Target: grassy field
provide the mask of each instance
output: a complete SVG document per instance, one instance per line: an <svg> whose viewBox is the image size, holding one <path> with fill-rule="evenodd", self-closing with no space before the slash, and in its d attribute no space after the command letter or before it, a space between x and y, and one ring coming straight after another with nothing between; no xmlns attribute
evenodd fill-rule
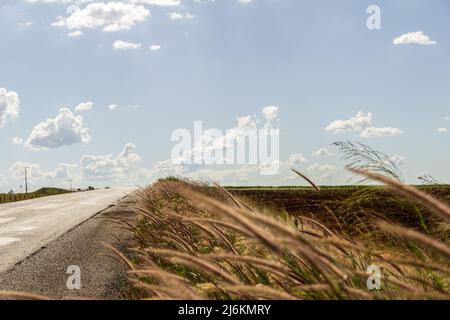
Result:
<svg viewBox="0 0 450 320"><path fill-rule="evenodd" d="M48 196L63 194L71 192L70 191L62 189L56 188L42 188L34 192L26 194L0 194L0 203L5 203L21 201Z"/></svg>
<svg viewBox="0 0 450 320"><path fill-rule="evenodd" d="M131 298L185 299L450 299L450 256L449 237L450 207L428 194L448 200L449 187L429 187L420 189L374 174L371 178L387 183L399 196L382 187L323 188L320 192L306 188L224 188L174 179L164 180L142 190L136 210L142 217L137 227L123 223L124 227L134 229L137 245L134 258L130 261L121 256L130 270L130 278L135 288L131 294ZM380 287L375 290L367 285L374 268L381 271Z"/></svg>

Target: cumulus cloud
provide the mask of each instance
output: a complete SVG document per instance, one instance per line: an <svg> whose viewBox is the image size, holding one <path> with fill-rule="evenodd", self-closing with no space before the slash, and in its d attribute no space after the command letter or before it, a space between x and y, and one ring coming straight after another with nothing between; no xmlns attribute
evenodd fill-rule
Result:
<svg viewBox="0 0 450 320"><path fill-rule="evenodd" d="M429 36L425 35L422 31L416 31L418 32L413 32L401 35L402 36L397 37L393 40L393 44L396 45L414 44L421 45L433 45L438 43L436 41L432 41Z"/></svg>
<svg viewBox="0 0 450 320"><path fill-rule="evenodd" d="M266 121L266 127L270 128L273 126L274 126L278 125L279 119L279 107L271 105L264 108L263 108L262 112L264 117Z"/></svg>
<svg viewBox="0 0 450 320"><path fill-rule="evenodd" d="M80 161L82 173L85 179L98 180L112 180L122 178L134 170L141 161L140 156L135 151L135 145L131 143L127 143L120 154L115 157L111 155L102 155L98 156L92 155L84 155Z"/></svg>
<svg viewBox="0 0 450 320"><path fill-rule="evenodd" d="M330 131L336 134L343 133L351 131L360 131L365 129L372 124L372 113L365 114L361 111L359 111L356 116L351 118L347 120L336 120L329 124L325 129L326 131Z"/></svg>
<svg viewBox="0 0 450 320"><path fill-rule="evenodd" d="M228 164L220 164L222 156L226 156L227 147L231 146L235 147L235 142L243 142L247 138L249 133L254 132L259 129L265 131L268 126L279 123L279 108L274 106L270 106L262 109L261 113L262 117L255 115L242 116L235 118L237 122L235 126L227 130L225 134L219 134L216 136L207 134L210 130L204 130L205 135L193 146L188 149L184 150L183 155L174 154L171 159L160 161L150 168L140 170L140 176L144 178L154 180L162 177L171 176L179 176L197 179L211 179L224 184L244 184L250 181L257 183L268 183L273 177L266 177L261 173L270 167L267 164L257 160L253 163L249 158L249 154L247 154L246 164L235 164L236 159ZM308 161L302 154L291 154L286 161L280 161L276 158L270 160L270 164L275 163L279 170L280 181L284 181L282 177L291 173L291 168L295 168L300 166ZM201 159L202 155L215 153L219 152L220 156L215 158L220 163L206 164L193 164L185 161L197 157Z"/></svg>
<svg viewBox="0 0 450 320"><path fill-rule="evenodd" d="M75 177L76 171L78 169L78 165L76 164L72 164L60 163L57 168L53 171L48 172L43 174L43 177L47 179L62 180L66 180L71 179Z"/></svg>
<svg viewBox="0 0 450 320"><path fill-rule="evenodd" d="M60 163L55 170L47 172L42 169L40 165L23 161L17 161L10 166L9 171L8 181L14 181L14 180L22 182L24 178L25 168L27 168L27 176L29 183L29 185L34 184L40 184L44 183L49 180L56 181L63 181L65 182L70 179L76 179L78 172L78 164L72 164Z"/></svg>
<svg viewBox="0 0 450 320"><path fill-rule="evenodd" d="M148 48L152 51L159 51L161 49L161 45L155 44L152 45Z"/></svg>
<svg viewBox="0 0 450 320"><path fill-rule="evenodd" d="M438 127L437 132L442 133L447 133L448 131L448 129L444 127L440 128L439 129Z"/></svg>
<svg viewBox="0 0 450 320"><path fill-rule="evenodd" d="M76 38L74 37L79 37L83 35L83 32L79 30L78 30L76 31L75 31L68 33L68 36L71 37Z"/></svg>
<svg viewBox="0 0 450 320"><path fill-rule="evenodd" d="M26 2L31 3L36 3L55 4L72 4L82 4L97 1L95 0L26 0Z"/></svg>
<svg viewBox="0 0 450 320"><path fill-rule="evenodd" d="M130 3L137 4L141 4L159 6L165 6L169 7L178 6L182 3L181 2L180 0L130 0Z"/></svg>
<svg viewBox="0 0 450 320"><path fill-rule="evenodd" d="M317 183L325 183L331 180L335 174L337 170L337 168L336 167L330 164L323 164L315 163L307 167L307 171L312 175L311 178Z"/></svg>
<svg viewBox="0 0 450 320"><path fill-rule="evenodd" d="M309 166L308 166L307 170L310 171L327 172L331 172L336 170L336 167L332 165L328 164L323 164L315 163Z"/></svg>
<svg viewBox="0 0 450 320"><path fill-rule="evenodd" d="M20 102L19 95L13 91L9 91L4 88L0 88L0 128L2 128L8 121L12 121L18 117L20 109Z"/></svg>
<svg viewBox="0 0 450 320"><path fill-rule="evenodd" d="M23 179L24 175L25 168L27 168L27 176L30 180L33 179L42 179L44 175L44 173L39 165L22 161L17 161L10 166L9 171L9 172L13 179Z"/></svg>
<svg viewBox="0 0 450 320"><path fill-rule="evenodd" d="M81 9L75 10L66 17L58 17L56 22L52 25L58 27L64 27L70 30L90 29L99 28L106 32L112 32L129 29L137 23L145 21L150 15L150 11L146 8L144 6L121 2L111 2L105 3L101 2L89 3L85 8Z"/></svg>
<svg viewBox="0 0 450 320"><path fill-rule="evenodd" d="M177 6L181 5L181 0L124 0L121 2L127 2L133 4L138 4L154 6L170 7ZM99 0L26 0L26 2L31 3L57 4L75 4L80 5L89 3L94 2L99 2Z"/></svg>
<svg viewBox="0 0 450 320"><path fill-rule="evenodd" d="M188 12L184 13L173 12L169 13L170 20L190 20L195 18L196 16Z"/></svg>
<svg viewBox="0 0 450 320"><path fill-rule="evenodd" d="M380 137L398 135L403 133L400 129L392 127L377 127L373 126L373 120L372 113L370 112L366 114L360 110L356 116L346 120L336 120L329 124L325 129L327 131L335 133L333 134L338 134L350 132L360 132L360 136L364 138Z"/></svg>
<svg viewBox="0 0 450 320"><path fill-rule="evenodd" d="M26 28L34 25L36 23L33 21L25 21L27 22L23 22L19 23L19 26Z"/></svg>
<svg viewBox="0 0 450 320"><path fill-rule="evenodd" d="M92 109L93 109L94 106L93 102L83 102L85 103L80 103L75 109L75 111L80 112L88 111Z"/></svg>
<svg viewBox="0 0 450 320"><path fill-rule="evenodd" d="M16 145L22 145L23 143L23 139L19 137L15 137L12 139L12 143Z"/></svg>
<svg viewBox="0 0 450 320"><path fill-rule="evenodd" d="M76 116L67 108L61 108L58 115L53 119L48 119L38 124L33 128L31 133L25 143L26 146L32 149L40 149L57 148L66 145L68 146L79 143L88 143L92 140L88 129L84 127L83 118L80 116Z"/></svg>
<svg viewBox="0 0 450 320"><path fill-rule="evenodd" d="M309 161L301 154L293 154L289 156L287 161L284 163L284 167L289 170L290 169L295 168L295 166L298 166L304 163L306 163Z"/></svg>
<svg viewBox="0 0 450 320"><path fill-rule="evenodd" d="M322 156L328 156L332 155L328 149L324 148L321 148L317 150L312 153L312 155L317 157Z"/></svg>
<svg viewBox="0 0 450 320"><path fill-rule="evenodd" d="M391 127L378 128L376 127L370 127L368 128L362 132L360 136L366 138L378 137L391 136L399 135L403 133L400 129Z"/></svg>
<svg viewBox="0 0 450 320"><path fill-rule="evenodd" d="M135 145L129 142L117 156L107 155L83 155L78 163L59 163L55 170L46 171L42 169L40 165L23 161L18 161L12 164L9 169L8 181L23 181L25 167L27 168L27 172L30 183L44 185L50 181L52 184L57 183L62 183L66 185L68 180L79 181L77 182L88 181L90 183L104 181L133 181L138 178L138 171L141 160L140 156L135 153Z"/></svg>
<svg viewBox="0 0 450 320"><path fill-rule="evenodd" d="M116 50L124 50L137 49L141 48L142 45L139 43L134 43L120 40L116 40L112 45L113 49Z"/></svg>

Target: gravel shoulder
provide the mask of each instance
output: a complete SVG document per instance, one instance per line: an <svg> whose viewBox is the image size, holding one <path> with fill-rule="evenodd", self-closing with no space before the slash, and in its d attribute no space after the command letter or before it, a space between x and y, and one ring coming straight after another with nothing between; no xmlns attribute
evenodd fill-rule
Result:
<svg viewBox="0 0 450 320"><path fill-rule="evenodd" d="M120 227L117 223L108 219L119 220L125 218L133 222L137 217L129 211L129 206L133 204L133 195L121 200L116 206L109 208L77 226L24 260L17 264L6 272L0 274L0 290L12 290L44 295L54 298L73 297L81 297L95 299L125 299L128 285L126 270L122 263L113 258L114 254L103 246L101 242L110 244L125 254L130 255L129 249L133 244L133 235L130 231ZM81 273L81 289L68 290L67 281L71 274L67 274L68 266L79 266Z"/></svg>

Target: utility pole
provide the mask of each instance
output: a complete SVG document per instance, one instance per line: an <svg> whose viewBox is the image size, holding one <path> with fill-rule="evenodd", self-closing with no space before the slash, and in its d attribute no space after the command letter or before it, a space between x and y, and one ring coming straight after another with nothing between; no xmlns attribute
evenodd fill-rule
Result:
<svg viewBox="0 0 450 320"><path fill-rule="evenodd" d="M24 167L25 173L25 186L26 194L28 194L28 188L27 173L27 169L30 167Z"/></svg>
<svg viewBox="0 0 450 320"><path fill-rule="evenodd" d="M69 180L70 186L70 192L72 192L72 180Z"/></svg>

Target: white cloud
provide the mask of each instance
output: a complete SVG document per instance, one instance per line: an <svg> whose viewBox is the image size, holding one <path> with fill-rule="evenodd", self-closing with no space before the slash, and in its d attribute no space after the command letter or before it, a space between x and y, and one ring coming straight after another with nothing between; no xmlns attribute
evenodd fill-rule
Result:
<svg viewBox="0 0 450 320"><path fill-rule="evenodd" d="M111 111L113 111L117 109L118 107L118 105L114 104L112 104L108 106L108 110Z"/></svg>
<svg viewBox="0 0 450 320"><path fill-rule="evenodd" d="M188 12L184 13L173 12L169 13L170 20L190 20L195 18L196 16Z"/></svg>
<svg viewBox="0 0 450 320"><path fill-rule="evenodd" d="M75 109L75 111L80 112L88 111L92 109L93 109L94 106L93 102L83 102L85 103L80 103Z"/></svg>
<svg viewBox="0 0 450 320"><path fill-rule="evenodd" d="M19 137L15 137L12 139L12 143L16 145L22 145L23 143L23 139Z"/></svg>
<svg viewBox="0 0 450 320"><path fill-rule="evenodd" d="M329 124L324 130L332 132L335 134L339 134L349 132L361 132L359 137L367 138L378 137L391 136L398 135L403 133L400 129L392 127L377 127L373 126L372 121L372 113L370 112L366 114L360 110L356 116L351 118L347 120L336 120Z"/></svg>
<svg viewBox="0 0 450 320"><path fill-rule="evenodd" d="M112 180L122 178L127 174L131 173L135 169L137 169L137 165L141 162L140 156L134 152L135 148L135 144L128 143L120 154L116 157L109 155L96 156L90 155L84 155L80 162L83 176L85 179L102 180Z"/></svg>
<svg viewBox="0 0 450 320"><path fill-rule="evenodd" d="M19 161L12 164L9 169L9 172L13 178L14 179L22 179L24 178L25 168L27 168L27 176L30 180L33 179L42 179L44 175L44 173L41 169L39 165L25 162L23 161Z"/></svg>
<svg viewBox="0 0 450 320"><path fill-rule="evenodd" d="M88 143L92 140L88 129L84 127L82 116L74 116L72 112L67 108L61 108L58 115L53 119L48 119L38 124L33 128L31 133L25 144L28 148L35 149L57 148L66 145L68 146L79 143Z"/></svg>
<svg viewBox="0 0 450 320"><path fill-rule="evenodd" d="M315 163L307 167L307 171L311 174L310 178L316 183L324 183L330 181L337 171L336 167L330 164L323 164Z"/></svg>
<svg viewBox="0 0 450 320"><path fill-rule="evenodd" d="M150 50L153 51L159 51L161 49L161 45L155 44L154 44L150 46Z"/></svg>
<svg viewBox="0 0 450 320"><path fill-rule="evenodd" d="M414 44L421 45L433 45L438 43L436 41L432 41L429 36L425 35L422 31L416 31L418 32L413 32L401 35L402 36L397 37L393 40L393 44L396 45Z"/></svg>
<svg viewBox="0 0 450 320"><path fill-rule="evenodd" d="M33 21L25 21L27 22L23 22L19 23L20 26L26 28L31 26L35 24L35 22Z"/></svg>
<svg viewBox="0 0 450 320"><path fill-rule="evenodd" d="M448 131L448 129L443 127L442 128L438 128L437 131L437 132L442 133L447 133Z"/></svg>
<svg viewBox="0 0 450 320"><path fill-rule="evenodd" d="M141 48L142 45L139 43L134 43L120 40L116 40L112 45L112 46L114 49L115 50L124 50L137 49Z"/></svg>
<svg viewBox="0 0 450 320"><path fill-rule="evenodd" d="M78 169L78 165L76 164L72 164L60 163L57 168L53 171L49 172L43 174L43 177L49 179L62 180L66 180L71 179L75 177L76 170Z"/></svg>
<svg viewBox="0 0 450 320"><path fill-rule="evenodd" d="M297 166L304 163L308 162L308 160L301 154L291 154L288 159L285 163L285 165L287 169L291 169L295 167L293 166Z"/></svg>
<svg viewBox="0 0 450 320"><path fill-rule="evenodd" d="M158 6L178 6L182 3L181 2L180 0L130 0L130 3L137 4L142 4Z"/></svg>
<svg viewBox="0 0 450 320"><path fill-rule="evenodd" d="M397 154L393 156L392 155L391 160L394 164L398 166L399 165L403 165L405 161L405 157L400 155L397 155Z"/></svg>
<svg viewBox="0 0 450 320"><path fill-rule="evenodd" d="M189 149L184 151L183 155L173 155L174 158L159 162L149 169L141 169L140 174L141 178L154 179L170 176L178 176L187 177L195 179L212 179L224 184L245 184L251 181L255 183L261 182L263 184L274 178L265 178L260 172L268 167L263 164L224 165L216 164L206 164L202 165L194 164L186 164L186 159L191 159L196 155L200 157L206 154L218 153L224 155L227 147L234 146L233 141L244 141L250 132L258 129L260 123L266 130L270 123L278 123L279 107L271 106L262 109L262 120L256 115L252 115L237 117L237 124L232 128L227 130L225 135L219 134L215 137L213 132L211 132L212 136L208 136L209 130L204 130L205 136L203 136L200 142ZM291 168L297 168L308 160L302 154L293 154L284 162L275 160L279 166L280 170L279 176L283 176L291 173ZM219 163L222 158L218 159Z"/></svg>
<svg viewBox="0 0 450 320"><path fill-rule="evenodd" d="M329 150L325 148L321 148L317 150L312 153L312 155L317 157L322 156L328 156L332 155L329 151Z"/></svg>
<svg viewBox="0 0 450 320"><path fill-rule="evenodd" d="M168 7L177 6L181 5L181 0L123 0L120 2L127 2L131 4L138 4L154 6L159 6ZM100 0L26 0L26 2L31 3L57 4L75 4L79 5L94 2L100 2Z"/></svg>
<svg viewBox="0 0 450 320"><path fill-rule="evenodd" d="M46 172L39 165L34 163L30 163L22 161L19 161L12 164L9 169L9 174L12 179L21 181L24 179L25 169L27 167L27 176L29 183L34 180L34 182L48 180L48 179L55 180L66 180L70 179L75 178L78 168L78 164L72 164L60 163L54 171Z"/></svg>
<svg viewBox="0 0 450 320"><path fill-rule="evenodd" d="M279 122L279 107L271 105L264 108L263 108L262 112L264 117L266 121L266 128L272 128L273 126L277 126Z"/></svg>
<svg viewBox="0 0 450 320"><path fill-rule="evenodd" d="M31 3L36 3L55 4L72 4L70 3L76 4L80 4L92 2L97 1L95 0L26 0L26 2Z"/></svg>
<svg viewBox="0 0 450 320"><path fill-rule="evenodd" d="M68 33L68 36L71 37L79 37L83 35L83 32L79 30L78 30Z"/></svg>
<svg viewBox="0 0 450 320"><path fill-rule="evenodd" d="M16 92L12 91L8 91L4 88L0 88L0 129L9 121L15 120L18 117L20 109L20 101L19 96Z"/></svg>
<svg viewBox="0 0 450 320"><path fill-rule="evenodd" d="M107 3L99 2L89 4L83 9L75 10L66 17L58 17L56 22L52 25L59 27L65 27L70 30L74 30L100 28L106 32L112 32L129 29L135 25L136 23L145 21L150 15L150 11L143 6L121 2L109 2Z"/></svg>
<svg viewBox="0 0 450 320"><path fill-rule="evenodd" d="M310 171L317 171L321 172L334 171L336 170L336 167L332 165L328 164L321 164L315 163L309 166L308 166L307 170Z"/></svg>
<svg viewBox="0 0 450 320"><path fill-rule="evenodd" d="M403 133L400 129L391 127L378 128L374 127L369 127L362 132L360 136L366 138L378 137L391 136L399 135Z"/></svg>
<svg viewBox="0 0 450 320"><path fill-rule="evenodd" d="M372 113L365 114L361 111L359 111L356 116L351 118L347 120L335 120L325 128L326 131L330 131L336 134L352 131L360 131L365 129L372 124Z"/></svg>

